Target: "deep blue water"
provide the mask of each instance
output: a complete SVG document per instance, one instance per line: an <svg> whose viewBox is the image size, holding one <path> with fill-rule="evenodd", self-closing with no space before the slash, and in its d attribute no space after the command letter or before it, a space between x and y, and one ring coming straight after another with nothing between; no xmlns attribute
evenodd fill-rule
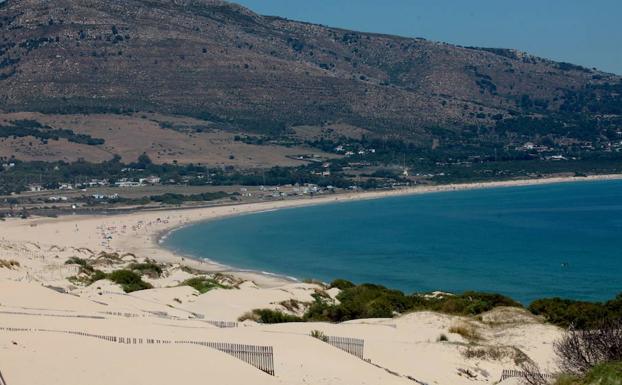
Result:
<svg viewBox="0 0 622 385"><path fill-rule="evenodd" d="M622 181L600 181L451 192L322 205L246 215L193 225L170 234L165 245L186 254L207 258L237 268L265 271L301 278L315 278L327 281L342 277L358 283L367 282L378 283L407 292L441 290L455 292L474 290L504 293L526 304L536 298L555 296L587 300L607 300L622 291Z"/></svg>

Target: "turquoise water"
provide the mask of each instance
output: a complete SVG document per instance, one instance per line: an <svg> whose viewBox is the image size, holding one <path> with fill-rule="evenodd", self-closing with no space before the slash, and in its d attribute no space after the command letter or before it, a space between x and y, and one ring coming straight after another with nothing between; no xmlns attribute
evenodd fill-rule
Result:
<svg viewBox="0 0 622 385"><path fill-rule="evenodd" d="M378 283L407 292L441 290L455 292L474 290L504 293L526 304L536 298L555 296L587 300L606 300L622 291L622 181L599 181L438 193L314 206L240 216L194 225L172 233L165 243L168 247L190 255L207 258L237 268L265 271L300 278L315 278L327 281L344 278L360 283L367 282Z"/></svg>

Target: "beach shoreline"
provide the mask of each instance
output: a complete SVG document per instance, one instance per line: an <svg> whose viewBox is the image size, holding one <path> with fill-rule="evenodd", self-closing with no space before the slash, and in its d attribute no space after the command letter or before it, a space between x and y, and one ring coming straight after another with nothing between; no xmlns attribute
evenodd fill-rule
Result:
<svg viewBox="0 0 622 385"><path fill-rule="evenodd" d="M92 249L102 249L109 252L132 253L137 255L146 256L159 262L185 264L194 269L208 273L222 272L232 274L241 279L253 281L264 288L292 282L293 277L285 277L268 272L259 272L238 267L231 267L214 260L203 259L198 256L185 255L176 250L169 249L163 245L163 239L182 228L199 223L217 220L233 216L255 214L266 211L376 199L424 194L481 189L516 187L563 183L622 180L622 174L581 177L559 177L535 179L426 186L417 186L393 190L343 193L303 198L213 206L200 208L175 208L159 210L138 210L134 212L121 214L76 216L68 215L52 218L35 217L27 219L11 219L4 222L0 229L0 239L15 241L26 241L37 239L52 244L62 238L65 242L65 247L72 246L86 247Z"/></svg>
<svg viewBox="0 0 622 385"><path fill-rule="evenodd" d="M307 198L302 198L290 201L298 202L301 204L268 209L248 210L221 216L206 217L180 226L172 227L154 234L154 243L158 246L181 256L181 251L166 247L163 242L173 233L189 226L218 220L234 216L258 214L278 210L319 205L343 203L366 200L447 192L497 188L503 188L553 184L562 183L572 183L617 180L622 180L622 174L611 174L609 175L599 175L583 177L560 177L536 179L530 179L507 181L485 182L417 187L412 187L393 190L352 193L345 193L336 195ZM255 274L283 279L283 283L300 281L296 278L269 272L243 269L227 265L214 260L186 254L182 256L188 259L207 263L215 268L223 268L222 272L231 273ZM230 207L253 205L257 203L242 203ZM336 199L320 199L333 197Z"/></svg>

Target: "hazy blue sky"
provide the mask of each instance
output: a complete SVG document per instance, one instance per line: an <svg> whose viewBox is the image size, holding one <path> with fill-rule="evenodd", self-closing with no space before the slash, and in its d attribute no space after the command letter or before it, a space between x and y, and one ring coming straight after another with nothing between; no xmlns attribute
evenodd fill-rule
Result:
<svg viewBox="0 0 622 385"><path fill-rule="evenodd" d="M233 0L261 14L281 16L286 18L363 31L377 32L424 38L463 45L514 48L551 59L570 62L622 75L622 0Z"/></svg>

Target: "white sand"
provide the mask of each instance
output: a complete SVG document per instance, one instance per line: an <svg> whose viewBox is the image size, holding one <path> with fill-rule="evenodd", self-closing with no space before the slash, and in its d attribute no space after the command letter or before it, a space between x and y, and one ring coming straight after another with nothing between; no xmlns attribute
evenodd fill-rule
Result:
<svg viewBox="0 0 622 385"><path fill-rule="evenodd" d="M413 384L413 379L430 384L457 384L492 383L499 380L502 369L515 369L516 349L535 360L546 370L555 370L552 342L562 334L558 328L545 324L519 310L497 309L483 318L496 321L490 323L425 312L384 320L361 320L338 324L313 323L261 325L248 320L234 328L219 328L206 321L233 321L246 312L256 308L284 309L279 303L292 299L309 303L318 285L297 283L262 274L234 272L235 280L242 281L238 289L225 290L217 289L201 295L192 288L174 286L193 275L181 269L181 264L209 272L228 270L220 265L190 260L158 247L157 236L174 228L194 222L227 216L295 206L375 198L394 195L568 181L619 178L613 176L574 179L570 178L417 188L397 191L326 196L302 200L291 200L197 209L142 212L112 216L68 216L57 218L12 219L0 223L0 260L15 260L20 264L12 269L0 268L0 327L66 330L113 336L218 342L273 346L276 376L271 376L230 355L202 346L178 344L120 344L84 336L46 332L0 330L0 370L9 385L58 384L185 384L209 382L228 384ZM87 287L76 287L65 278L78 274L77 267L63 263L72 255L93 260L102 251L135 254L124 256L125 260L142 260L146 257L168 264L165 278L149 280L156 289L126 294L116 285L104 280ZM333 336L365 339L365 361L309 336L315 328ZM505 352L498 357L465 358L464 353L470 345L460 335L448 333L450 326L469 322L483 338L470 347L485 352L494 349ZM70 293L62 294L42 285L63 288ZM448 342L436 342L442 333L450 337Z"/></svg>

